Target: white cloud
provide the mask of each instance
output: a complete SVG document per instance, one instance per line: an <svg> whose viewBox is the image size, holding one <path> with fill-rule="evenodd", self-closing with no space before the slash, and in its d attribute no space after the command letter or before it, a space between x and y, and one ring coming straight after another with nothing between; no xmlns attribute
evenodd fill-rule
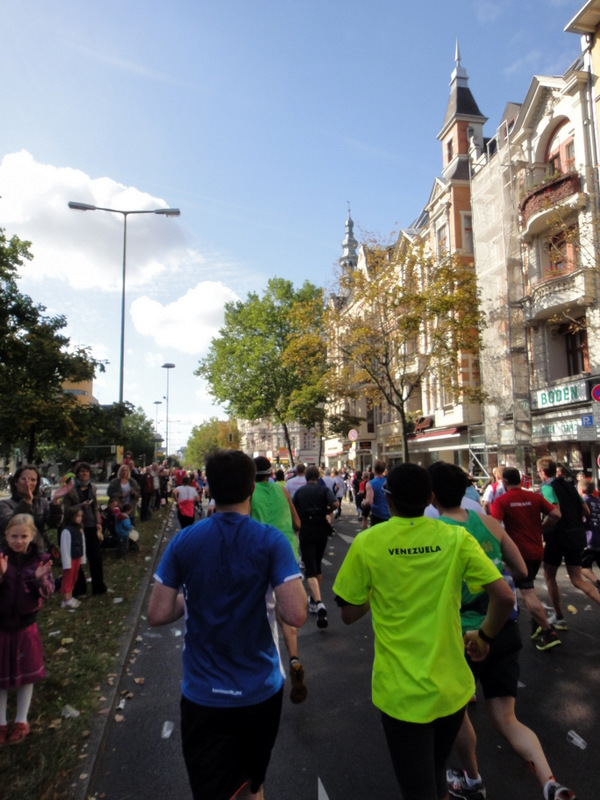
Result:
<svg viewBox="0 0 600 800"><path fill-rule="evenodd" d="M224 320L224 307L226 302L239 299L234 291L220 282L214 281L202 281L175 301L164 305L159 301L146 297L137 298L131 305L131 316L136 330L142 335L152 337L158 345L193 355L206 352L212 337L216 336Z"/></svg>
<svg viewBox="0 0 600 800"><path fill-rule="evenodd" d="M165 201L106 177L94 179L79 170L38 163L27 150L5 156L0 163L0 214L11 235L15 233L23 239L32 240L32 251L35 257L35 268L28 277L38 281L50 276L54 280L65 280L75 289L119 290L121 286L124 218L122 214L105 212L77 211L68 208L68 201L72 200L101 207L125 210L166 208ZM154 214L128 216L127 229L127 284L129 288L150 284L165 272L173 273L192 262L202 265L202 257L186 246L184 228L177 220Z"/></svg>

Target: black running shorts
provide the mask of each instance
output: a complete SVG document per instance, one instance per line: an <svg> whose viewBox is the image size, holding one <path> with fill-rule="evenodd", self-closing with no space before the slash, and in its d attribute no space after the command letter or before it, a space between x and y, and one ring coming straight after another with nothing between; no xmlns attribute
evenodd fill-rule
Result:
<svg viewBox="0 0 600 800"><path fill-rule="evenodd" d="M245 782L249 783L251 792L256 793L264 781L272 750L277 735L281 713L283 688L267 700L254 706L224 708L199 706L182 696L180 704L182 748L194 800L230 800Z"/></svg>

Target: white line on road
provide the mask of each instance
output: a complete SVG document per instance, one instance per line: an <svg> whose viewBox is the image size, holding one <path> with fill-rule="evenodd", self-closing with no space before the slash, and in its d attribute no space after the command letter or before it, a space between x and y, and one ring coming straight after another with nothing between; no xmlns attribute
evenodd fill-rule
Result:
<svg viewBox="0 0 600 800"><path fill-rule="evenodd" d="M329 800L329 798L322 783L320 779L318 779L318 796L317 800Z"/></svg>

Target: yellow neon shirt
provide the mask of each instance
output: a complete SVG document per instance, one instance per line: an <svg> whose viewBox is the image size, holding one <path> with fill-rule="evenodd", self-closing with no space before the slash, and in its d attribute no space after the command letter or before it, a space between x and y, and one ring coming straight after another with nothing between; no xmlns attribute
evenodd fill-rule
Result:
<svg viewBox="0 0 600 800"><path fill-rule="evenodd" d="M454 713L468 702L475 689L472 673L465 660L460 618L461 590L463 578L473 593L481 592L482 586L503 579L474 538L464 528L425 517L411 518L392 517L389 521L359 533L353 541L334 583L333 592L349 603L361 606L369 597L375 640L375 655L372 679L372 697L374 705L393 718L423 724Z"/></svg>

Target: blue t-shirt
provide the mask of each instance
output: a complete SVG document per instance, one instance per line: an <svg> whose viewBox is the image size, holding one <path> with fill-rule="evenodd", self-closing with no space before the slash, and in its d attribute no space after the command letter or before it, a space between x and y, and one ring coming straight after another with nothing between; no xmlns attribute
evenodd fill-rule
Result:
<svg viewBox="0 0 600 800"><path fill-rule="evenodd" d="M182 587L186 603L186 626L183 668L182 694L196 704L215 707L249 706L265 701L282 687L284 676L276 643L276 629L269 619L268 602L273 607L273 588L291 579L302 578L290 545L281 531L235 512L218 513L180 531L169 544L154 577L164 585L177 590Z"/></svg>
<svg viewBox="0 0 600 800"><path fill-rule="evenodd" d="M386 483L386 478L382 476L373 478L369 482L373 490L373 501L371 505L371 516L382 520L386 520L390 518L389 508L383 491L383 487Z"/></svg>

